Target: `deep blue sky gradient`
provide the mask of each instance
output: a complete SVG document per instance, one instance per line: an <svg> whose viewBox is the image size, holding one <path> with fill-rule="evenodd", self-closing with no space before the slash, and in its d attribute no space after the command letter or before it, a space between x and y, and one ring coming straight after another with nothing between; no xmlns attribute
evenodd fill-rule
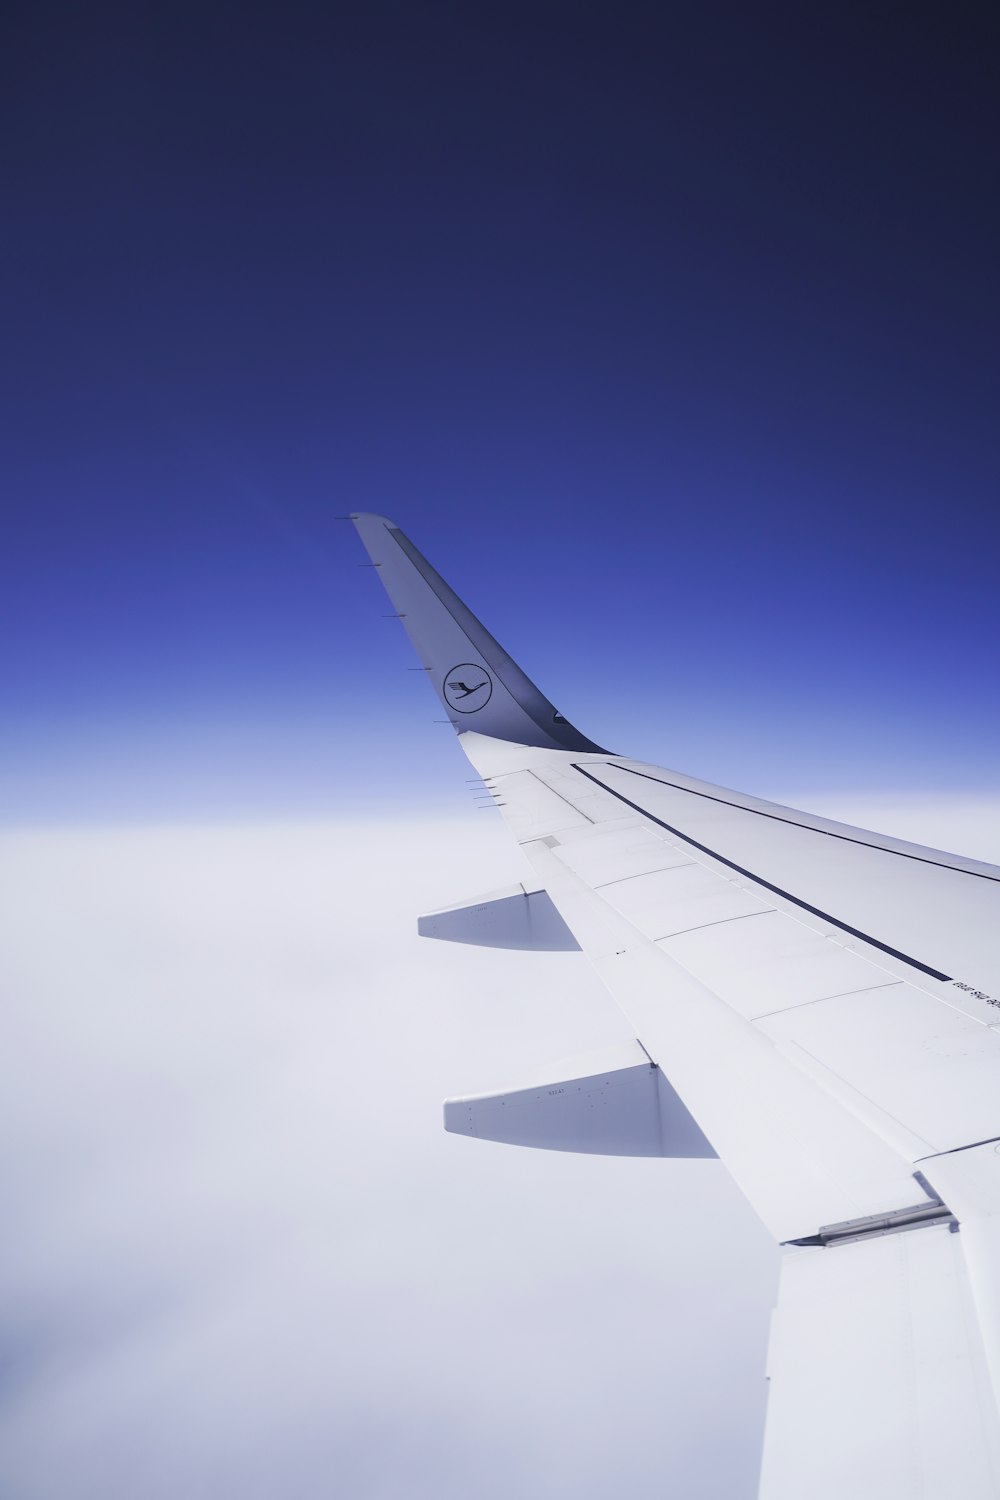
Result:
<svg viewBox="0 0 1000 1500"><path fill-rule="evenodd" d="M456 753L384 603L341 512L370 508L394 517L567 715L601 743L749 790L997 788L998 498L998 31L980 8L921 16L909 8L374 4L15 9L7 25L0 93L4 112L2 693L0 816L11 820L271 814L463 804Z"/></svg>

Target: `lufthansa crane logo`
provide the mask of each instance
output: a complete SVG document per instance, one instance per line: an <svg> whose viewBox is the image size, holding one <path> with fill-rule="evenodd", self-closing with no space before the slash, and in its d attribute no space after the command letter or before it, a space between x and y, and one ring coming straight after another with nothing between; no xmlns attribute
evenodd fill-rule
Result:
<svg viewBox="0 0 1000 1500"><path fill-rule="evenodd" d="M466 663L457 665L446 674L443 686L444 696L449 706L459 712L468 714L476 712L484 707L491 697L493 684L490 675L484 667Z"/></svg>

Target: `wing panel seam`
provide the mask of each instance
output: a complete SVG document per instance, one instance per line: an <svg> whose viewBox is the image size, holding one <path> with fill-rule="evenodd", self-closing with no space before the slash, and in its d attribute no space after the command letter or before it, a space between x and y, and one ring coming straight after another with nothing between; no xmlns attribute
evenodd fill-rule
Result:
<svg viewBox="0 0 1000 1500"><path fill-rule="evenodd" d="M847 991L840 991L806 1000L770 1012L762 1013L753 1017L754 1024L767 1019L794 1013L806 1008L860 994L866 994L886 988L903 986L908 982L900 978L877 984L861 986Z"/></svg>
<svg viewBox="0 0 1000 1500"><path fill-rule="evenodd" d="M951 982L952 977L879 940L803 900L724 856L661 819L613 788L608 786L577 763L572 767L586 778L609 793L641 815L727 867L802 909L935 979L945 983Z"/></svg>

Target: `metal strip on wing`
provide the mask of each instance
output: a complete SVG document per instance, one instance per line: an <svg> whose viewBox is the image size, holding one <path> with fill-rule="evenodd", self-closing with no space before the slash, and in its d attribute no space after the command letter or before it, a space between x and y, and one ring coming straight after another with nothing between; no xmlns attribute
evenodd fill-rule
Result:
<svg viewBox="0 0 1000 1500"><path fill-rule="evenodd" d="M785 817L705 792L686 787L628 766L615 763L615 769L688 794L716 802L742 812L784 823L801 829L877 851L959 873L1000 883L1000 877L990 875L983 871L970 870L942 861L928 859L923 856L896 849L804 823L795 818Z"/></svg>
<svg viewBox="0 0 1000 1500"><path fill-rule="evenodd" d="M665 821L603 782L579 764L573 763L573 769L633 810L693 847L762 887L826 922L939 981L951 983L952 977L875 938L796 896L731 860ZM614 769L624 770L624 767L614 765Z"/></svg>

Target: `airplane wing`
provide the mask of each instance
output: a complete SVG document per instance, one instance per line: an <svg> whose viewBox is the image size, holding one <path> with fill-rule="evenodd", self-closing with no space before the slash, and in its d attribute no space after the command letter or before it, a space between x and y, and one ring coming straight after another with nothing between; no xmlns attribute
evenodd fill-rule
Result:
<svg viewBox="0 0 1000 1500"><path fill-rule="evenodd" d="M427 935L488 945L581 948L632 1027L636 1047L555 1066L551 1077L447 1105L446 1127L464 1134L556 1149L667 1156L719 1156L785 1253L768 1355L769 1400L760 1493L762 1500L906 1500L945 1495L977 1500L1000 1496L1000 869L817 817L602 750L561 716L395 525L380 516L351 517L469 758L527 859L532 877L522 886L421 919Z"/></svg>

